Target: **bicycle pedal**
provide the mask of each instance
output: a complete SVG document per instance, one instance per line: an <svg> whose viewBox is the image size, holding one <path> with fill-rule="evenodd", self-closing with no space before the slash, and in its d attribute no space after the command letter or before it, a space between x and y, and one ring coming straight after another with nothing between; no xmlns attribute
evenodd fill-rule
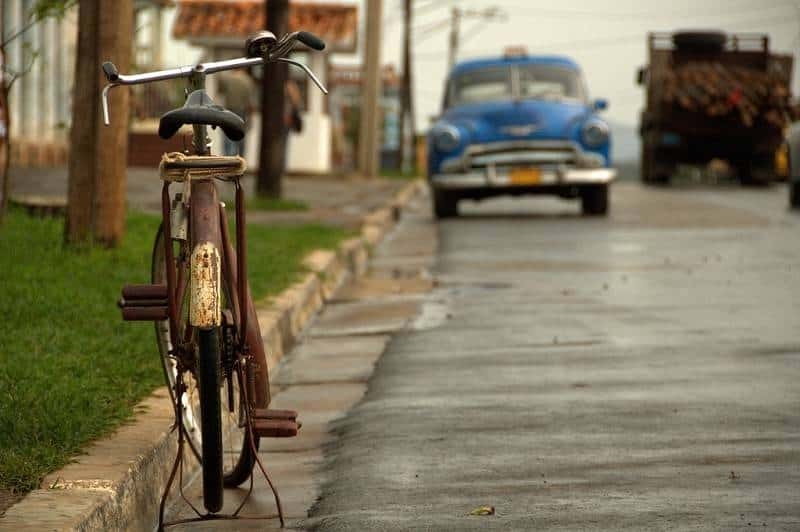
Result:
<svg viewBox="0 0 800 532"><path fill-rule="evenodd" d="M167 291L166 285L160 284L139 284L137 285L125 285L122 290L122 296L118 302L118 305L122 311L123 320L128 321L158 321L167 319L168 314Z"/></svg>
<svg viewBox="0 0 800 532"><path fill-rule="evenodd" d="M302 424L296 420L298 412L290 410L262 409L255 409L252 420L254 432L261 437L268 438L284 438L296 436Z"/></svg>
<svg viewBox="0 0 800 532"><path fill-rule="evenodd" d="M256 419L285 420L296 421L298 414L296 411L290 410L266 409L255 409L253 413L253 418Z"/></svg>
<svg viewBox="0 0 800 532"><path fill-rule="evenodd" d="M288 420L253 419L253 427L254 433L263 438L286 438L296 436L300 427L299 422Z"/></svg>

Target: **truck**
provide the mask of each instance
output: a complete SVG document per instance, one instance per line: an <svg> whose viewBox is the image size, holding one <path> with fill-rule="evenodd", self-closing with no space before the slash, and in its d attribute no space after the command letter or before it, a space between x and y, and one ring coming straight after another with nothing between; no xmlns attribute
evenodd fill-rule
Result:
<svg viewBox="0 0 800 532"><path fill-rule="evenodd" d="M769 36L761 34L729 34L719 31L652 32L648 34L648 65L639 69L637 81L646 91L645 109L641 113L639 131L641 139L641 180L650 184L667 184L679 165L706 165L715 159L725 161L743 184L765 184L775 179L774 164L776 151L781 147L792 111L790 87L793 62L792 56L770 53Z"/></svg>

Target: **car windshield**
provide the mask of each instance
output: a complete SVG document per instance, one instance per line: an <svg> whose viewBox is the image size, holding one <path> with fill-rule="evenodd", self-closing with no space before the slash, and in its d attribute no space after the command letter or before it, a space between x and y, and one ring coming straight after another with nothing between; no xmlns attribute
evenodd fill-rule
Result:
<svg viewBox="0 0 800 532"><path fill-rule="evenodd" d="M456 105L508 99L512 98L512 90L510 69L505 67L493 68L466 72L458 76L452 81L449 105Z"/></svg>
<svg viewBox="0 0 800 532"><path fill-rule="evenodd" d="M496 67L462 73L452 80L450 88L447 106L513 99L570 99L585 100L585 93L579 72L575 70L556 66L531 64L508 67Z"/></svg>
<svg viewBox="0 0 800 532"><path fill-rule="evenodd" d="M581 100L585 99L581 77L576 70L561 67L545 65L526 65L518 67L520 99L576 99Z"/></svg>

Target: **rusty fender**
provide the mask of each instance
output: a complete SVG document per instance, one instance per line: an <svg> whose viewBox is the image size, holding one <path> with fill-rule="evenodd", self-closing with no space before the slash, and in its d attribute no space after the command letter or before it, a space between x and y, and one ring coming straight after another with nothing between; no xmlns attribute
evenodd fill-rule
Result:
<svg viewBox="0 0 800 532"><path fill-rule="evenodd" d="M205 329L221 325L220 295L221 259L219 251L211 242L205 242L197 245L192 252L190 269L191 273L190 287L190 322L193 326Z"/></svg>
<svg viewBox="0 0 800 532"><path fill-rule="evenodd" d="M191 228L193 249L190 259L190 297L189 320L193 326L203 329L221 326L221 276L222 272L221 253L220 211L215 187L211 181L192 181L191 186L190 205Z"/></svg>

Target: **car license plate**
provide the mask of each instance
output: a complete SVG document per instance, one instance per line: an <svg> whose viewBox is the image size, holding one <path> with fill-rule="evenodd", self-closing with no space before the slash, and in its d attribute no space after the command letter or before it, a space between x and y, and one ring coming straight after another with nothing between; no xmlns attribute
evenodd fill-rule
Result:
<svg viewBox="0 0 800 532"><path fill-rule="evenodd" d="M512 169L510 172L510 178L511 184L518 185L529 185L538 184L541 179L541 170L537 168L521 168L519 169Z"/></svg>

